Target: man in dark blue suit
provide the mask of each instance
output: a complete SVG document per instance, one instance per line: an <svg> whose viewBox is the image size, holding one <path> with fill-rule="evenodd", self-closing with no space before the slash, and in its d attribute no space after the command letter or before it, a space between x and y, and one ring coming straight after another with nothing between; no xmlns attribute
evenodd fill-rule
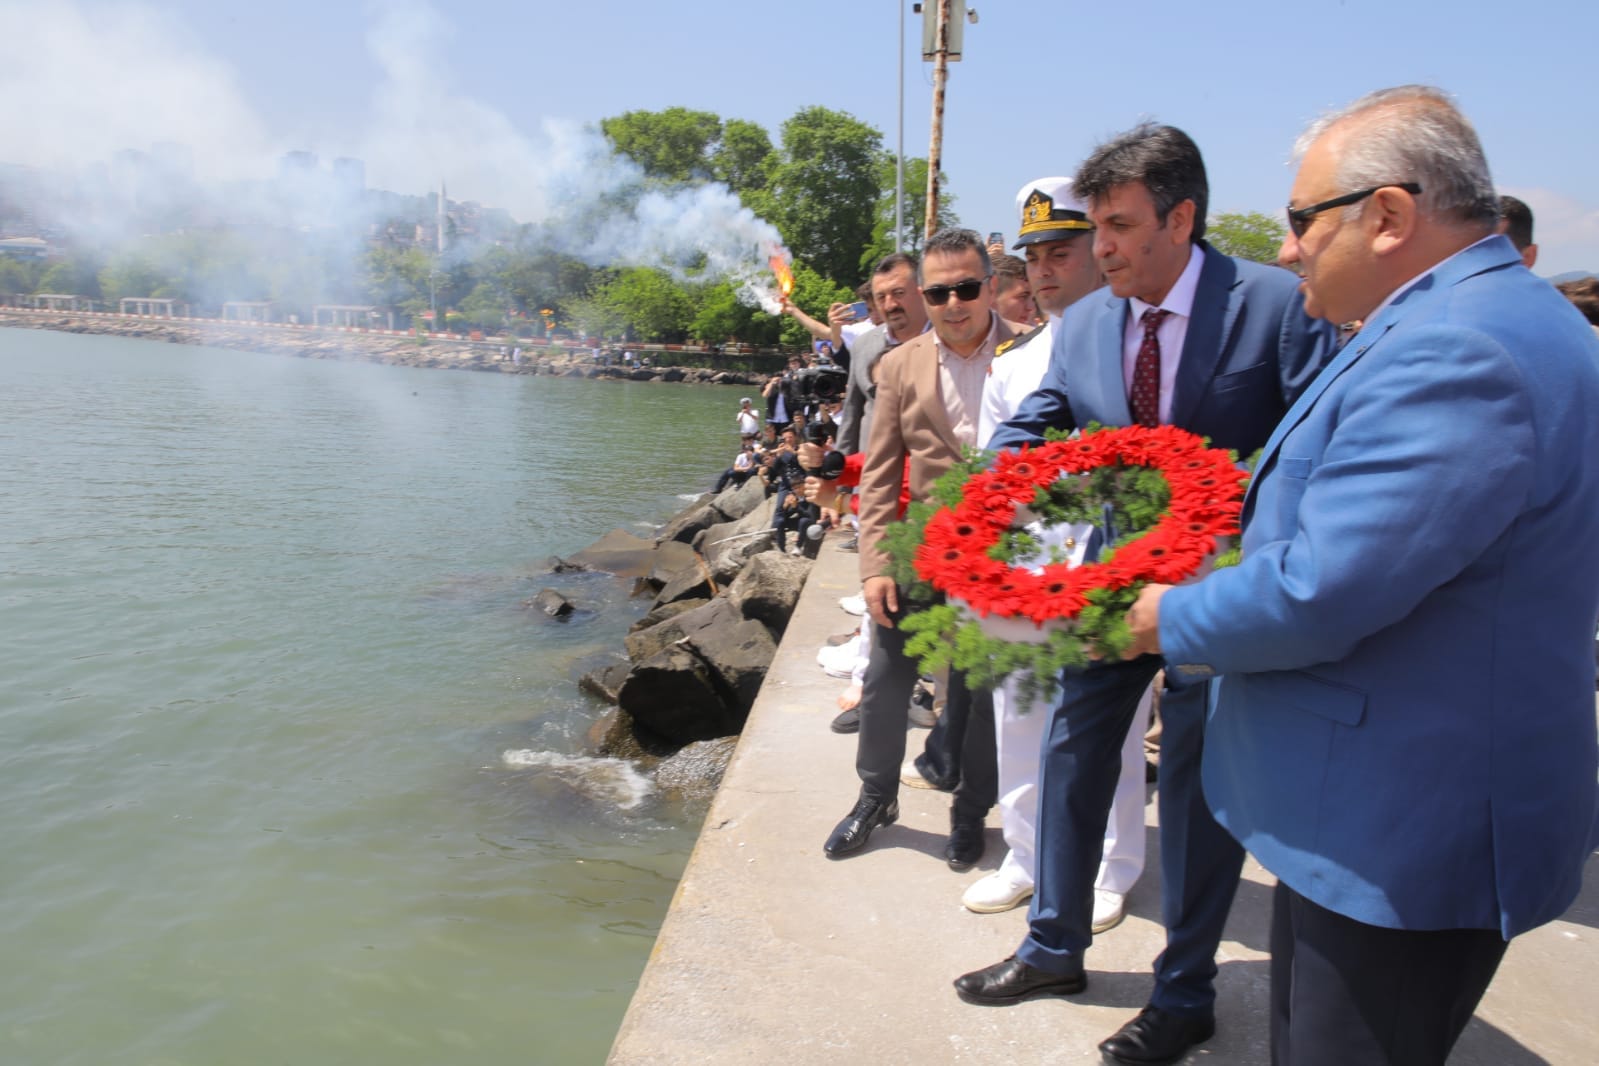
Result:
<svg viewBox="0 0 1599 1066"><path fill-rule="evenodd" d="M1173 423L1247 456L1263 445L1278 421L1333 351L1335 331L1306 317L1292 273L1223 256L1202 242L1209 191L1201 155L1189 136L1174 127L1144 124L1096 149L1074 179L1074 189L1091 205L1095 254L1111 293L1086 297L1067 311L1056 333L1051 368L1042 385L986 445L995 450L1043 441L1047 428L1069 430L1094 422L1110 426ZM957 990L970 1002L1005 1003L1041 993L1070 994L1086 988L1082 956L1091 942L1092 887L1119 767L1118 754L1141 694L1163 663L1158 656L1147 655L1066 674L1045 743L1041 769L1037 883L1026 939L1012 958L956 979ZM1150 1005L1100 1047L1115 1062L1169 1062L1214 1031L1214 956L1242 867L1243 850L1216 825L1201 796L1198 771L1205 709L1203 686L1178 687L1169 680L1163 702L1159 790L1166 949L1157 961Z"/></svg>
<svg viewBox="0 0 1599 1066"><path fill-rule="evenodd" d="M1244 506L1243 563L1177 589L1148 585L1127 619L1140 648L1164 651L1173 673L1222 675L1203 762L1206 797L1219 819L1278 880L1271 933L1273 1063L1290 1066L1372 1063L1441 1066L1487 987L1512 936L1558 917L1575 899L1593 844L1599 765L1588 645L1599 609L1599 346L1586 324L1494 229L1498 206L1483 149L1469 123L1438 89L1410 85L1374 93L1311 127L1301 140L1282 261L1303 266L1308 306L1333 321L1363 320L1361 329L1289 411L1265 448Z"/></svg>

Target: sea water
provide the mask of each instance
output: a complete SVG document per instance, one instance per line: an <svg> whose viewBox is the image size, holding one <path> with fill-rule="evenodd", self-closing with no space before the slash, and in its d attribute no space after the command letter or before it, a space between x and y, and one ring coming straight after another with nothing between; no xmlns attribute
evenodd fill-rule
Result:
<svg viewBox="0 0 1599 1066"><path fill-rule="evenodd" d="M8 1065L599 1063L623 1014L693 839L700 811L674 806L629 764L583 754L582 735L601 709L575 689L575 676L617 654L622 633L644 606L606 574L549 575L545 562L616 528L646 528L714 479L736 450L737 390L395 368L6 329L0 332L0 811L7 827L0 859L0 1061ZM561 590L580 610L563 623L524 606L544 586Z"/></svg>

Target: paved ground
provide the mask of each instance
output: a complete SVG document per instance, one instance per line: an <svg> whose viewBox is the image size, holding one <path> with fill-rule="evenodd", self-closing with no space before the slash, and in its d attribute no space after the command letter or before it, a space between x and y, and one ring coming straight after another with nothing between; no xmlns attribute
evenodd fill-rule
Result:
<svg viewBox="0 0 1599 1066"><path fill-rule="evenodd" d="M1129 918L1097 941L1087 957L1091 984L1085 994L991 1009L964 1004L949 986L955 976L1009 955L1025 931L1025 908L993 917L970 914L958 902L964 887L997 866L1002 848L995 819L990 820L988 855L979 869L956 875L941 861L949 797L924 790L902 790L902 821L875 834L867 850L844 861L825 860L820 845L857 795L853 739L827 730L841 682L824 677L813 656L826 637L850 627L836 600L855 591L855 557L829 545L817 564L726 775L611 1053L613 1064L836 1063L900 1064L1099 1063L1095 1044L1136 1013L1148 994L1150 963L1162 945L1153 801L1147 808L1150 866L1129 897ZM1519 938L1451 1060L1452 1066L1594 1063L1599 1055L1599 859L1590 860L1585 892L1564 919ZM1184 1061L1249 1066L1267 1063L1267 924L1272 878L1250 863L1219 955L1218 1035ZM912 731L913 751L925 734Z"/></svg>

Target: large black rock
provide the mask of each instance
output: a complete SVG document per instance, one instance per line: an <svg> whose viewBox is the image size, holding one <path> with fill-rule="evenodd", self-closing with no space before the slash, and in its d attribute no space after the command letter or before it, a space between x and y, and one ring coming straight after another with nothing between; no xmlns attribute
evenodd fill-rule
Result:
<svg viewBox="0 0 1599 1066"><path fill-rule="evenodd" d="M635 665L619 692L619 706L644 730L674 743L686 743L729 735L738 731L745 715L729 707L709 666L688 648L674 644L666 647L648 659Z"/></svg>

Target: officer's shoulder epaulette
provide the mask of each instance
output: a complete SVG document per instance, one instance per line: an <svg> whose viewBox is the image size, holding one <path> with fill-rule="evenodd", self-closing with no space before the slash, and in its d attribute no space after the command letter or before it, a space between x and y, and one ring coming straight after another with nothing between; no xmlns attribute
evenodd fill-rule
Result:
<svg viewBox="0 0 1599 1066"><path fill-rule="evenodd" d="M1026 332L1001 343L995 348L995 357L1002 356L1012 349L1026 344L1043 331L1045 325L1039 325Z"/></svg>

